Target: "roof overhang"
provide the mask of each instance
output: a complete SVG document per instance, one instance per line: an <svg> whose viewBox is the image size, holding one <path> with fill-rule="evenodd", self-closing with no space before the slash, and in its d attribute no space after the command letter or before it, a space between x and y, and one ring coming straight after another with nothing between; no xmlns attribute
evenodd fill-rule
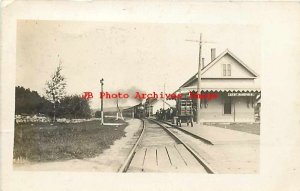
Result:
<svg viewBox="0 0 300 191"><path fill-rule="evenodd" d="M261 92L260 88L203 88L202 87L201 92L258 92L256 93ZM176 92L177 93L188 93L192 91L198 92L197 91L197 87L193 86L189 87L187 87L178 89Z"/></svg>

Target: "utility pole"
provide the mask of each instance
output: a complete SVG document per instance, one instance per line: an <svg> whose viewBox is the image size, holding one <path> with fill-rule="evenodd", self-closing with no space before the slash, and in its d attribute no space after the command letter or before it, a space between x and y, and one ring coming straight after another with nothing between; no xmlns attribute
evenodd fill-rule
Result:
<svg viewBox="0 0 300 191"><path fill-rule="evenodd" d="M198 77L197 90L197 94L200 95L201 93L201 59L202 61L201 57L202 43L202 33L200 33L199 46L199 56L198 71ZM198 97L197 102L197 124L201 123L200 122L200 107L201 101Z"/></svg>
<svg viewBox="0 0 300 191"><path fill-rule="evenodd" d="M202 41L202 33L200 33L200 38L199 42L198 40L187 40L185 41L195 42L199 43L199 53L198 74L197 91L198 96L200 93L201 95L201 64L202 58L200 57L202 57L201 53L202 49L202 43L214 43L216 42L208 41ZM197 98L197 122L199 125L200 121L200 108L201 100Z"/></svg>
<svg viewBox="0 0 300 191"><path fill-rule="evenodd" d="M118 97L117 99L117 116L116 120L120 119L119 118L119 116L120 114L120 118L123 120L124 120L121 109L120 108L118 102Z"/></svg>
<svg viewBox="0 0 300 191"><path fill-rule="evenodd" d="M116 120L120 119L119 118L119 110L118 101L118 97L117 99L117 115Z"/></svg>
<svg viewBox="0 0 300 191"><path fill-rule="evenodd" d="M103 104L103 96L101 96L101 125L105 124L104 123L104 119ZM101 87L101 95L103 95L103 88L104 82L103 84L104 80L103 77L100 81Z"/></svg>
<svg viewBox="0 0 300 191"><path fill-rule="evenodd" d="M165 110L165 84L164 82L164 87L163 92L164 90L163 103L163 110Z"/></svg>

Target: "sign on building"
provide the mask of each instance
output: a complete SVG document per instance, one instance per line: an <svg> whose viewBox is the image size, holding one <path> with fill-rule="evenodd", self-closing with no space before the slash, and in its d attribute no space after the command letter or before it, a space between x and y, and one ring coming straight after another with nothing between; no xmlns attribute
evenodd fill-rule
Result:
<svg viewBox="0 0 300 191"><path fill-rule="evenodd" d="M228 96L231 97L244 96L255 96L255 94L253 93L228 93Z"/></svg>

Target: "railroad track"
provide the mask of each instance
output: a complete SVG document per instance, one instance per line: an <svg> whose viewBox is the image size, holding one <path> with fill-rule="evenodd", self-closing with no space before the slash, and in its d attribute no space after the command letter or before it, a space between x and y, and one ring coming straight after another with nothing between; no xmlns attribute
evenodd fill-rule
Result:
<svg viewBox="0 0 300 191"><path fill-rule="evenodd" d="M151 119L143 119L143 128L139 138L133 147L129 155L126 160L122 166L118 171L122 173L129 172L186 172L209 173L215 173L215 171L187 144L168 129L167 125L155 120Z"/></svg>

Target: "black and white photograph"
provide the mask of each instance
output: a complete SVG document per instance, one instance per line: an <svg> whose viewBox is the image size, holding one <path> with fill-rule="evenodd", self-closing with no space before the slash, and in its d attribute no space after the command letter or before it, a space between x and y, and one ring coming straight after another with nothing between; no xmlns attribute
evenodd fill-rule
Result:
<svg viewBox="0 0 300 191"><path fill-rule="evenodd" d="M201 1L189 0L165 1L57 0L1 0L1 22L0 45L1 50L0 65L0 191L90 191L94 190L117 191L171 191L194 190L219 191L297 191L300 187L300 155L299 84L300 3L295 1Z"/></svg>
<svg viewBox="0 0 300 191"><path fill-rule="evenodd" d="M129 23L110 23L58 21L20 20L17 27L17 58L15 100L14 170L47 170L121 172L166 172L225 173L259 173L260 108L261 104L260 74L260 29L256 26L223 25L161 24Z"/></svg>

